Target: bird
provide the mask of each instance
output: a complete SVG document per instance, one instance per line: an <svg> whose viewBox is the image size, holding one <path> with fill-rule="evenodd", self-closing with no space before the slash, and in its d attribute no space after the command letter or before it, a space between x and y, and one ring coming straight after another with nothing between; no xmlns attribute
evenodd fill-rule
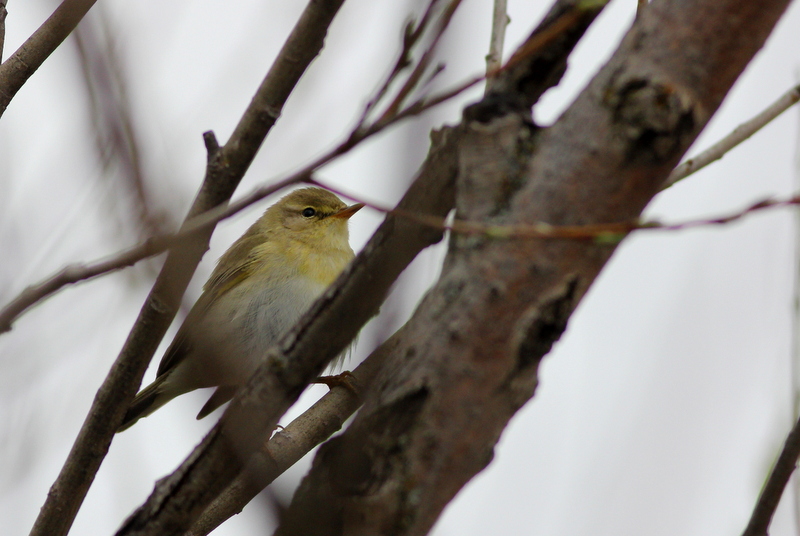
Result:
<svg viewBox="0 0 800 536"><path fill-rule="evenodd" d="M135 396L118 430L124 431L177 396L200 388L217 387L197 416L200 420L231 399L239 387L245 384L271 347L283 336L354 258L354 253L349 243L348 219L365 205L359 203L348 206L332 193L322 188L308 187L292 191L269 208L220 258L195 305L191 309L160 362L155 380Z"/></svg>

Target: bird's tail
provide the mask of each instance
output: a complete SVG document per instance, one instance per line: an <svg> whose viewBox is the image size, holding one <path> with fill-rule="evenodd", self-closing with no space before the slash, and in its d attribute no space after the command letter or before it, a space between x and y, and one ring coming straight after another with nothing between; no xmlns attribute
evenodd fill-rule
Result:
<svg viewBox="0 0 800 536"><path fill-rule="evenodd" d="M121 432L131 427L140 419L147 416L162 406L173 397L163 392L162 386L167 375L163 375L158 377L155 381L137 394L129 407L122 423L118 429L117 433Z"/></svg>

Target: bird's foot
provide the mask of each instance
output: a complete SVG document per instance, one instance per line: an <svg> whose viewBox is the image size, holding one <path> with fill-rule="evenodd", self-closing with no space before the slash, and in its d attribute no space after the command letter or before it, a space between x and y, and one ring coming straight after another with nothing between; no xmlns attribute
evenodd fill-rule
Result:
<svg viewBox="0 0 800 536"><path fill-rule="evenodd" d="M312 381L311 383L322 384L327 385L331 389L338 386L346 388L359 398L361 396L357 385L357 381L354 375L349 371L345 371L340 374L329 376L321 376Z"/></svg>

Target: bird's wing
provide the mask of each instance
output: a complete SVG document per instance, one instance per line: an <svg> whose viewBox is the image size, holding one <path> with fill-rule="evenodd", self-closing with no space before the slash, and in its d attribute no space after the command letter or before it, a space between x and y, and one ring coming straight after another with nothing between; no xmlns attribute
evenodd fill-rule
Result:
<svg viewBox="0 0 800 536"><path fill-rule="evenodd" d="M220 297L252 274L256 264L260 260L259 252L265 241L263 236L256 236L251 229L231 246L221 258L209 279L203 287L203 293L190 311L172 343L165 353L159 365L157 377L174 369L185 357L191 350L191 343L187 326L191 326L199 320L209 307Z"/></svg>
<svg viewBox="0 0 800 536"><path fill-rule="evenodd" d="M268 237L258 236L250 230L231 246L219 260L209 279L203 287L204 293L216 298L220 296L245 279L251 274L257 262L263 259L263 251L268 242Z"/></svg>

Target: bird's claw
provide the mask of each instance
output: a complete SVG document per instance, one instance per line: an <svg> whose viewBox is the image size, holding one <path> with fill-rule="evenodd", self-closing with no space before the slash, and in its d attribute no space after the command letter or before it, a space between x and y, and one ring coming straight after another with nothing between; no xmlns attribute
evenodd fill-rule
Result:
<svg viewBox="0 0 800 536"><path fill-rule="evenodd" d="M340 374L328 376L321 376L312 381L312 383L327 385L330 390L337 386L346 388L359 398L360 394L357 385L357 381L354 375L349 371L345 371Z"/></svg>

